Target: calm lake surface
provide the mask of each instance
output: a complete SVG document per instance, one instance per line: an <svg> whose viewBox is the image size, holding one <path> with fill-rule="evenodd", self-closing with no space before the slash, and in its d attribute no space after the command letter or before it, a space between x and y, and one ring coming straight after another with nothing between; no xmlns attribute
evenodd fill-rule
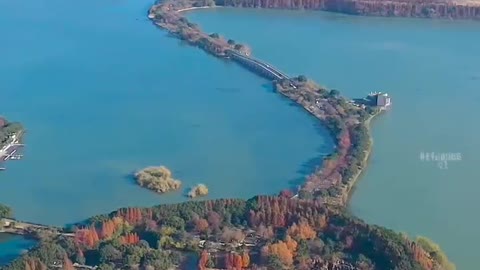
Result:
<svg viewBox="0 0 480 270"><path fill-rule="evenodd" d="M304 74L329 87L337 89L351 98L363 96L372 91L388 91L393 99L393 109L373 122L374 151L367 171L359 182L351 202L351 210L366 221L386 226L413 236L424 235L439 243L460 270L478 270L477 244L480 240L478 207L480 200L478 195L480 174L478 169L480 144L477 107L480 103L480 55L478 51L480 44L480 24L476 22L463 22L355 17L328 13L283 11L219 9L190 12L189 17L208 31L219 33L252 46L254 55L268 61L292 75ZM461 153L461 161L452 161L440 166L435 162L420 159L421 152L448 153Z"/></svg>
<svg viewBox="0 0 480 270"><path fill-rule="evenodd" d="M8 234L0 233L0 266L5 264L17 257L23 251L27 250L35 244L35 241L26 239L20 236L16 236Z"/></svg>
<svg viewBox="0 0 480 270"><path fill-rule="evenodd" d="M0 174L0 201L13 207L17 218L40 223L59 225L78 221L96 214L107 213L123 206L144 206L185 201L182 191L159 195L136 186L130 177L131 173L146 166L166 164L183 183L185 189L199 183L205 183L210 191L208 198L233 197L248 198L256 194L271 194L294 185L312 170L310 161L331 152L333 144L325 129L303 111L272 91L271 83L234 64L215 59L193 47L183 45L156 28L145 17L151 1L99 1L29 0L22 2L0 1L0 30L2 34L0 70L0 86L3 100L0 113L23 123L27 129L25 159L7 163L7 170Z"/></svg>
<svg viewBox="0 0 480 270"><path fill-rule="evenodd" d="M247 198L258 193L270 194L295 184L312 169L312 162L332 150L332 143L324 128L302 110L273 92L268 82L234 64L223 62L169 37L144 18L151 1L92 1L29 0L21 2L0 1L0 23L2 60L0 64L1 114L23 123L28 130L25 158L21 161L7 163L8 169L0 174L0 202L13 206L18 218L43 223L60 225L126 206L144 206L185 201L180 192L160 196L135 186L128 174L145 166L163 164L170 167L186 188L197 183L207 183L211 192L208 198L231 197ZM215 31L251 45L256 56L271 62L290 74L304 74L351 97L363 96L374 89L388 91L393 97L394 109L375 121L373 132L375 144L371 163L352 200L352 211L368 221L415 235L425 235L439 242L460 269L473 269L476 245L480 240L476 225L480 220L477 209L480 202L478 176L475 166L480 160L476 152L480 150L478 121L473 111L480 102L480 71L479 62L480 28L473 22L448 22L351 17L317 12L297 12L223 9L193 12L188 15L208 31ZM441 153L461 153L462 161L448 162L448 169L440 169L435 162L420 161L421 151Z"/></svg>

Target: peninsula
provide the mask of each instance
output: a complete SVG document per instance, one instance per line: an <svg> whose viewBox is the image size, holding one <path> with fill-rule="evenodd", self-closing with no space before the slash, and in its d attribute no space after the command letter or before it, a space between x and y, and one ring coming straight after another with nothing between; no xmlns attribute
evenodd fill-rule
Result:
<svg viewBox="0 0 480 270"><path fill-rule="evenodd" d="M157 206L150 208L123 208L106 215L95 216L85 222L63 230L6 219L2 219L6 230L13 226L18 230L25 228L40 239L39 245L1 269L5 270L74 269L98 269L102 270L125 269L180 269L193 270L219 269L238 270L253 269L276 270L284 269L309 270L313 269L326 270L420 270L424 269L449 270L454 269L436 244L424 238L413 241L403 235L379 226L369 225L339 209L332 208L317 201L294 199L282 196L257 196L248 200L226 199L203 201L192 201L179 204Z"/></svg>
<svg viewBox="0 0 480 270"><path fill-rule="evenodd" d="M214 7L217 3L213 1L185 0L165 0L157 3L150 10L148 16L157 26L168 31L176 37L217 57L229 59L238 63L273 82L274 89L281 94L295 101L310 113L320 120L329 130L337 145L335 151L307 178L305 183L292 198L297 197L301 199L314 200L318 203L343 209L347 204L351 190L366 164L371 150L372 141L369 131L369 126L371 119L387 107L385 102L379 107L377 102L370 106L363 104L358 104L341 96L337 90L329 90L318 85L304 76L290 77L266 62L251 57L251 49L243 44L238 44L230 39L226 39L215 33L209 34L205 33L195 24L188 21L180 12L198 8ZM429 257L428 263L420 263L424 269L455 268L446 260ZM271 1L258 1L248 2L236 1L232 6L281 7L283 6L273 5ZM230 2L224 1L218 5L228 6ZM379 93L376 98L387 98L383 94ZM302 3L297 7L303 7ZM388 97L388 105L391 103Z"/></svg>
<svg viewBox="0 0 480 270"><path fill-rule="evenodd" d="M337 90L329 90L318 85L304 76L290 77L271 65L251 57L251 49L247 46L239 44L232 40L227 40L215 33L209 34L202 32L198 26L190 22L177 11L179 11L202 5L203 1L165 1L153 6L150 10L149 16L157 26L167 30L175 36L193 45L201 48L214 56L232 60L244 66L258 74L272 81L277 92L295 101L310 113L323 122L329 130L337 145L336 151L323 161L323 166L314 171L307 179L304 185L300 187L296 195L302 199L316 199L332 205L345 206L348 200L349 194L356 180L365 166L370 152L371 140L368 129L369 121L385 107L378 107L376 103L371 106L361 106L341 96Z"/></svg>

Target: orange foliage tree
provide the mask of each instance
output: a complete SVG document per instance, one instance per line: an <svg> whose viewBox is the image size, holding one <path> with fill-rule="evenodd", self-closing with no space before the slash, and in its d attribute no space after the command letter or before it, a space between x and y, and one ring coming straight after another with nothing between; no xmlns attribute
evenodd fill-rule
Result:
<svg viewBox="0 0 480 270"><path fill-rule="evenodd" d="M285 243L287 246L287 247L292 253L293 255L296 252L298 244L297 243L297 242L288 235L287 235L285 239Z"/></svg>
<svg viewBox="0 0 480 270"><path fill-rule="evenodd" d="M93 226L91 227L77 230L75 233L75 241L79 244L84 245L89 248L93 248L99 241L100 240L97 232L95 228Z"/></svg>
<svg viewBox="0 0 480 270"><path fill-rule="evenodd" d="M410 245L413 251L414 255L414 259L425 269L429 270L433 269L433 262L430 256L426 251L416 244L417 243L412 242Z"/></svg>
<svg viewBox="0 0 480 270"><path fill-rule="evenodd" d="M267 246L267 250L266 250L268 255L273 255L277 256L284 265L289 266L293 264L293 254L292 250L290 250L288 244L282 241L278 241L280 242L273 244L269 246Z"/></svg>
<svg viewBox="0 0 480 270"><path fill-rule="evenodd" d="M117 228L117 226L114 222L113 220L109 220L102 223L102 226L100 235L102 239L109 239L115 232Z"/></svg>
<svg viewBox="0 0 480 270"><path fill-rule="evenodd" d="M229 253L226 257L225 261L226 267L224 267L228 270L240 270L244 269L249 266L250 260L250 259L247 253L245 253L242 255L233 253Z"/></svg>
<svg viewBox="0 0 480 270"><path fill-rule="evenodd" d="M297 239L313 239L316 237L316 233L313 229L308 223L304 222L300 222L298 225L294 223L293 224L287 231L287 234Z"/></svg>
<svg viewBox="0 0 480 270"><path fill-rule="evenodd" d="M244 252L242 256L242 266L243 268L247 268L249 266L250 262L250 258L248 253L246 252Z"/></svg>
<svg viewBox="0 0 480 270"><path fill-rule="evenodd" d="M122 236L120 240L122 244L126 244L127 245L132 244L136 244L140 241L139 236L135 233L129 233L123 236Z"/></svg>

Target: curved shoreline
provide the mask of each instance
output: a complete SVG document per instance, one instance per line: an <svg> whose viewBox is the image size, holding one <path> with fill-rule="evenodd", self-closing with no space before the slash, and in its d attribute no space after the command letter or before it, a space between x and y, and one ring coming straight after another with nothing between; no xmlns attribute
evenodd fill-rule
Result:
<svg viewBox="0 0 480 270"><path fill-rule="evenodd" d="M349 184L346 190L344 201L345 201L345 206L347 206L351 199L355 186L360 178L360 176L364 173L364 169L368 166L368 161L371 155L373 144L373 138L371 134L371 121L382 112L379 112L369 116L363 123L368 131L369 139L369 147L365 150L366 152L365 156L362 161L362 166L361 164L362 169L360 170L350 179ZM205 9L222 8L221 6L203 6L199 7L194 7L184 8L174 11L177 13L182 13L201 9ZM301 107L313 116L318 119L318 117L304 106ZM279 91L282 95L292 100L288 95L286 95ZM322 122L321 119L318 120Z"/></svg>
<svg viewBox="0 0 480 270"><path fill-rule="evenodd" d="M333 117L321 113L329 112L327 108L320 108L326 105L331 107L345 101L345 98L335 98L338 93L332 94L335 90L328 90L317 85L303 76L299 76L293 79L274 79L273 82L275 90L284 96L295 102L322 122L331 133L335 141L336 148L333 154L322 162L322 169L316 169L294 197L298 197L308 199L312 198L326 205L340 206L340 211L344 211L350 200L353 189L368 164L372 149L373 141L371 130L371 120L381 113L382 109L366 110L369 115L359 113L357 118L358 124L353 126L348 124L350 117L341 118L342 114L338 109ZM185 0L179 4L171 0L165 0L165 2L157 2L149 11L148 17L154 24L178 38L187 42L191 45L199 47L208 53L220 58L229 58L229 51L233 51L233 54L245 54L248 58L251 52L235 52L237 48L232 48L230 41L226 47L217 46L223 39L217 34L206 35L197 25L190 22L179 14L184 11L199 9L197 0ZM428 255L414 258L425 268L430 270L437 266L443 267L443 262L429 256L416 241L404 238L412 249ZM340 175L340 181L334 185L326 188L322 186L325 180L329 181L333 174L329 167L331 163L335 164L333 172ZM333 194L329 193L332 186L336 191L340 190L340 194ZM307 191L308 196L302 196L301 191ZM345 161L349 167L341 167ZM212 8L208 6L202 6L203 9ZM320 197L315 194L319 189ZM362 136L368 136L365 142ZM348 163L352 159L357 162ZM344 105L347 110L352 108ZM219 43L216 39L222 39ZM354 138L357 142L351 142ZM361 160L355 160L358 156ZM322 172L325 168L327 173ZM336 118L340 116L340 121ZM341 120L346 120L342 124Z"/></svg>
<svg viewBox="0 0 480 270"><path fill-rule="evenodd" d="M324 160L319 169L314 170L297 192L297 197L309 199L314 198L328 204L345 207L349 199L352 188L366 166L371 150L372 141L368 126L370 121L365 121L379 113L377 107L361 108L340 95L337 90L329 90L318 85L304 76L291 78L266 63L254 59L249 56L251 52L247 46L237 44L231 40L226 40L215 33L209 35L205 33L195 24L190 22L179 13L190 10L211 8L193 0L175 1L168 0L155 4L149 11L148 16L154 24L180 39L185 41L191 45L199 47L208 53L220 58L227 58L246 66L255 72L273 81L274 89L284 96L294 101L322 122L327 128L336 142L336 150Z"/></svg>
<svg viewBox="0 0 480 270"><path fill-rule="evenodd" d="M381 112L375 112L364 119L362 118L359 126L367 129L368 133L368 147L362 149L365 153L362 160L361 159L362 168L356 171L350 179L349 177L348 187L346 190L346 194L347 198L349 198L353 188L357 180L358 180L367 164L372 150L373 140L370 130L371 128L370 124L372 119L377 116ZM289 95L292 89L287 86L286 89L282 89L282 83L287 81L280 81L275 83L275 89L280 93L286 97L295 101L306 110L317 118L323 123L328 126L328 122L325 124L325 118L320 117L313 111L309 107L302 103L303 99L296 99ZM305 93L308 94L319 94L316 92L327 91L323 88L319 87L315 87L315 89L307 89ZM337 98L327 98L326 101L319 101L319 104L323 102L328 105L331 105L330 102L335 101L340 101L344 99ZM210 8L208 7L192 7L175 11L176 13L180 13L186 11L204 8ZM302 200L290 200L283 198L287 201L292 202L302 202ZM294 79L300 81L300 76ZM340 131L337 135L343 135ZM336 142L337 148L340 143ZM216 52L210 52L215 55ZM203 46L202 49L206 49ZM324 92L323 95L327 95ZM313 103L307 103L308 105ZM332 134L336 134L333 131ZM330 93L334 91L329 91ZM348 130L347 133L348 136Z"/></svg>

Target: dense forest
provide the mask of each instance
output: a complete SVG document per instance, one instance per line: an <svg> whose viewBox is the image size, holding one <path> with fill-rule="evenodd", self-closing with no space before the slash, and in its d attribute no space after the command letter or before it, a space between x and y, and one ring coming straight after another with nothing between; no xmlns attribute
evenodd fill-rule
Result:
<svg viewBox="0 0 480 270"><path fill-rule="evenodd" d="M97 266L101 269L227 269L233 270L248 269L369 269L388 270L443 269L434 256L438 256L439 249L429 244L428 240L422 240L422 245L410 240L405 236L381 227L369 225L343 211L328 208L318 201L293 199L288 198L288 192L283 192L278 196L257 196L248 200L225 199L157 206L152 208L124 208L107 215L96 216L83 223L72 227L73 236L45 234L37 247L2 269L7 270L46 269L56 265L68 270L74 268L74 264Z"/></svg>

